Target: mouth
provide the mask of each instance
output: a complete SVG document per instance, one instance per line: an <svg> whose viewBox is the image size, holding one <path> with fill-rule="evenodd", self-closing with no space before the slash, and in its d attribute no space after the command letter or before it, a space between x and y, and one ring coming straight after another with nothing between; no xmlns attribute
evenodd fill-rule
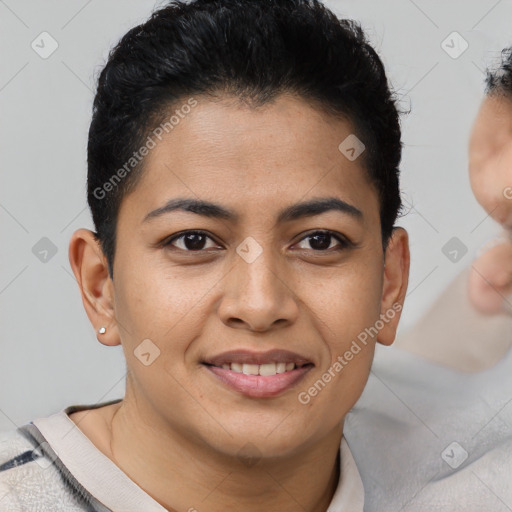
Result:
<svg viewBox="0 0 512 512"><path fill-rule="evenodd" d="M209 365L218 368L232 371L236 373L242 373L246 375L272 376L289 372L307 365L303 365L297 366L294 362L286 363L272 362L259 365L260 364L254 364L226 363L221 366Z"/></svg>
<svg viewBox="0 0 512 512"><path fill-rule="evenodd" d="M230 389L249 397L256 398L274 397L288 390L300 381L314 366L313 362L297 354L288 351L274 350L263 353L255 353L244 351L235 351L219 355L201 363L218 382Z"/></svg>

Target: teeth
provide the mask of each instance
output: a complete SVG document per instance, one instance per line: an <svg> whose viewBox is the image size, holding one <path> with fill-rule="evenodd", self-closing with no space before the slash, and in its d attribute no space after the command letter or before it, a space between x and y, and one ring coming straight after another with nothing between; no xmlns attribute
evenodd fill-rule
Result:
<svg viewBox="0 0 512 512"><path fill-rule="evenodd" d="M259 365L249 364L243 364L243 367L242 372L247 375L258 375Z"/></svg>
<svg viewBox="0 0 512 512"><path fill-rule="evenodd" d="M272 376L276 374L276 364L274 363L269 363L267 364L263 364L259 366L259 375L264 376Z"/></svg>
<svg viewBox="0 0 512 512"><path fill-rule="evenodd" d="M296 366L295 363L268 363L260 365L254 364L248 364L233 363L229 364L223 364L221 368L248 375L271 376L293 370Z"/></svg>
<svg viewBox="0 0 512 512"><path fill-rule="evenodd" d="M276 366L276 373L284 373L286 370L286 364L284 363L278 363Z"/></svg>
<svg viewBox="0 0 512 512"><path fill-rule="evenodd" d="M238 373L242 373L243 367L243 365L238 363L231 363L231 370L236 372Z"/></svg>

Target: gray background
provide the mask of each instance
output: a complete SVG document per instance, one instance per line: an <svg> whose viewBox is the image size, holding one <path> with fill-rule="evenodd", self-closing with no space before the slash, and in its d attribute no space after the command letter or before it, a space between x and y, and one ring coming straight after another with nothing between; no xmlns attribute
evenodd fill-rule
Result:
<svg viewBox="0 0 512 512"><path fill-rule="evenodd" d="M86 315L68 259L68 246L71 233L81 227L94 229L86 201L86 144L96 74L104 63L108 51L129 28L143 21L160 2L136 0L47 0L0 0L0 37L2 59L0 69L0 144L1 166L0 207L1 246L0 261L0 430L9 429L72 404L100 402L124 396L125 365L121 347L105 347L99 343ZM402 190L408 213L397 223L409 230L412 256L411 280L401 330L413 324L454 276L471 263L479 246L500 231L472 196L467 174L467 140L483 91L484 68L498 61L501 48L512 44L512 0L414 0L332 0L325 3L340 16L359 19L386 65L392 85L400 93L402 109L413 109L403 120ZM467 50L456 59L449 56L440 44L455 30L470 44ZM43 32L48 32L58 43L57 51L44 60L30 45ZM457 262L450 261L441 250L455 236L469 251ZM32 250L43 237L50 239L57 252L43 263Z"/></svg>

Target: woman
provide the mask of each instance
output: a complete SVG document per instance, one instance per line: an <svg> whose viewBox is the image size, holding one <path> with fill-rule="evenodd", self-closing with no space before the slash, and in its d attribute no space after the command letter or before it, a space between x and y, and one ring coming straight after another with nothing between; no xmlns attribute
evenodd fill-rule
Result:
<svg viewBox="0 0 512 512"><path fill-rule="evenodd" d="M111 53L99 79L88 143L88 199L97 232L79 229L70 240L69 255L87 313L101 344L122 345L127 365L126 396L120 401L69 407L46 418L38 418L12 435L3 448L0 481L4 486L3 507L12 510L54 510L179 511L254 510L363 511L363 486L343 432L344 417L360 396L368 377L376 341L387 345L393 343L408 282L409 256L407 233L394 225L400 206L398 170L401 154L399 118L381 61L356 23L339 19L316 0L199 0L188 3L171 2L126 34Z"/></svg>

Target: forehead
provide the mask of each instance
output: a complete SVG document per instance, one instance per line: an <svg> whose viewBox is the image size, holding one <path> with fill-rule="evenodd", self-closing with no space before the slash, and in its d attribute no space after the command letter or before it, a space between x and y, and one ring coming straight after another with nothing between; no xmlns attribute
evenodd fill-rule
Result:
<svg viewBox="0 0 512 512"><path fill-rule="evenodd" d="M339 146L349 136L354 136L354 127L348 119L335 118L323 112L303 99L283 94L272 103L259 108L250 107L236 99L212 101L197 97L197 104L150 152L145 159L142 179L131 194L143 210L157 208L173 197L183 196L212 200L232 205L233 209L246 211L251 214L270 208L278 210L283 203L291 203L312 196L335 195L352 203L369 203L377 197L364 166L362 157L351 160L340 151Z"/></svg>

